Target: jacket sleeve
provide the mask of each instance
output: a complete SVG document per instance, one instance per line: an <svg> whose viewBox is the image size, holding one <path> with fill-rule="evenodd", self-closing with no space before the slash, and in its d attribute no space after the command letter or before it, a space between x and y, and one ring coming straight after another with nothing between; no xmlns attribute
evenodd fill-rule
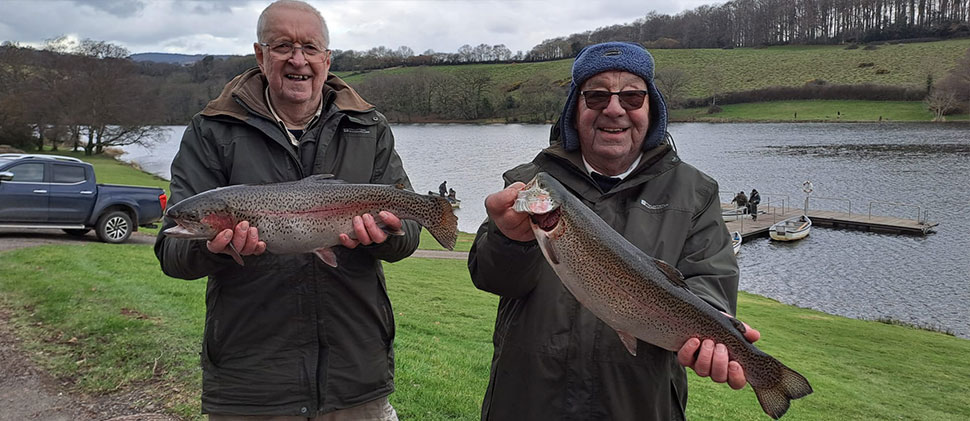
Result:
<svg viewBox="0 0 970 421"><path fill-rule="evenodd" d="M682 273L691 291L702 299L721 311L736 315L739 271L730 238L723 220L717 194L707 194L707 200L700 212L695 217L677 267Z"/></svg>
<svg viewBox="0 0 970 421"><path fill-rule="evenodd" d="M381 115L380 128L376 154L374 158L374 173L371 182L376 184L395 185L402 184L407 189L413 191L401 159L394 148L395 141L392 132ZM417 249L420 239L421 226L414 220L402 220L402 229L406 235L400 236L389 236L384 243L361 247L374 257L378 259L390 262L398 261L409 256Z"/></svg>
<svg viewBox="0 0 970 421"><path fill-rule="evenodd" d="M227 181L218 158L220 154L212 139L207 139L202 133L200 116L196 116L183 134L179 150L172 163L169 207L197 193L226 185ZM231 257L212 253L205 246L206 241L169 238L162 233L167 228L175 226L175 222L166 217L156 239L154 250L164 273L172 277L184 279L195 279L210 275L225 265L233 262Z"/></svg>
<svg viewBox="0 0 970 421"><path fill-rule="evenodd" d="M468 256L468 268L472 281L478 289L505 297L514 298L522 297L532 291L537 284L545 260L536 241L520 242L507 238L490 219L486 218L477 233ZM505 176L505 186L509 185L514 181Z"/></svg>

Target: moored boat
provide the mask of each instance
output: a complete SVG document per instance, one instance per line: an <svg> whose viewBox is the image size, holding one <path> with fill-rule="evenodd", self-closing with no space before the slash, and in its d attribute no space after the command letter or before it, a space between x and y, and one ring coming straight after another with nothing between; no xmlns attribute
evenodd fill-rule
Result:
<svg viewBox="0 0 970 421"><path fill-rule="evenodd" d="M732 243L734 254L737 255L740 251L740 249L742 241L742 237L740 232L735 230L732 234Z"/></svg>
<svg viewBox="0 0 970 421"><path fill-rule="evenodd" d="M783 241L792 241L799 240L809 235L812 223L808 216L803 214L795 217L780 221L772 225L769 229L769 235L772 240Z"/></svg>
<svg viewBox="0 0 970 421"><path fill-rule="evenodd" d="M725 222L728 222L740 220L742 218L746 217L748 210L746 207L739 207L732 209L722 209L722 217Z"/></svg>

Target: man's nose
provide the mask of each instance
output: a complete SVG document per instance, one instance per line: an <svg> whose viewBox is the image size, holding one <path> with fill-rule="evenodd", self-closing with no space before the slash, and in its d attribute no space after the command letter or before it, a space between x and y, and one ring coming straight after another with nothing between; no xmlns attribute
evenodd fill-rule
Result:
<svg viewBox="0 0 970 421"><path fill-rule="evenodd" d="M604 114L613 115L622 115L627 111L622 106L620 102L619 95L611 95L609 102L607 106L603 111Z"/></svg>
<svg viewBox="0 0 970 421"><path fill-rule="evenodd" d="M289 59L290 63L297 66L301 66L306 64L307 62L305 54L302 48L294 49Z"/></svg>

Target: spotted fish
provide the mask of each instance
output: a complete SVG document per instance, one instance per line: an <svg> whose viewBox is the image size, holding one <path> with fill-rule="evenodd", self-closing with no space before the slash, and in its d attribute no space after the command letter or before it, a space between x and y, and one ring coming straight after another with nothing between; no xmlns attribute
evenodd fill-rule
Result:
<svg viewBox="0 0 970 421"><path fill-rule="evenodd" d="M369 214L382 226L379 211L389 211L399 218L414 220L426 228L444 248L453 249L457 236L457 219L446 197L422 195L393 186L369 184L352 184L332 179L327 175L316 175L298 181L259 185L237 185L218 188L189 197L170 207L165 214L178 224L164 231L165 235L177 238L212 240L216 234L245 220L258 229L260 240L265 242L268 252L276 254L314 253L330 266L337 267L336 258L331 248L340 244L339 234L344 233L355 239L352 223L353 216ZM242 258L233 250L236 261L242 265Z"/></svg>
<svg viewBox="0 0 970 421"><path fill-rule="evenodd" d="M542 252L564 285L583 306L615 330L630 353L636 355L637 339L671 351L678 351L689 338L710 339L726 345L730 358L741 365L765 413L776 420L789 409L790 400L803 397L814 391L804 377L748 342L743 338L744 326L738 320L725 315L689 291L682 275L677 269L662 261L652 258L630 243L547 173L539 173L519 194L514 206L515 211L530 213L531 226Z"/></svg>

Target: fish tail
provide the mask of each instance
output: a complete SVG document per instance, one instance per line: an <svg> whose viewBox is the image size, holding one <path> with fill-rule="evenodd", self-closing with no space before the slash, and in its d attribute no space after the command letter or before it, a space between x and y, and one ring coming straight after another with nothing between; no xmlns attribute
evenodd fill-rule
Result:
<svg viewBox="0 0 970 421"><path fill-rule="evenodd" d="M772 358L775 372L778 373L777 380L772 384L764 384L756 387L752 384L755 393L765 413L774 419L778 419L788 411L791 400L800 398L812 393L813 389L805 377Z"/></svg>
<svg viewBox="0 0 970 421"><path fill-rule="evenodd" d="M457 225L458 218L454 213L451 205L446 198L438 196L432 197L434 211L431 214L431 220L422 223L432 236L444 247L449 250L453 250L456 243L458 230Z"/></svg>

